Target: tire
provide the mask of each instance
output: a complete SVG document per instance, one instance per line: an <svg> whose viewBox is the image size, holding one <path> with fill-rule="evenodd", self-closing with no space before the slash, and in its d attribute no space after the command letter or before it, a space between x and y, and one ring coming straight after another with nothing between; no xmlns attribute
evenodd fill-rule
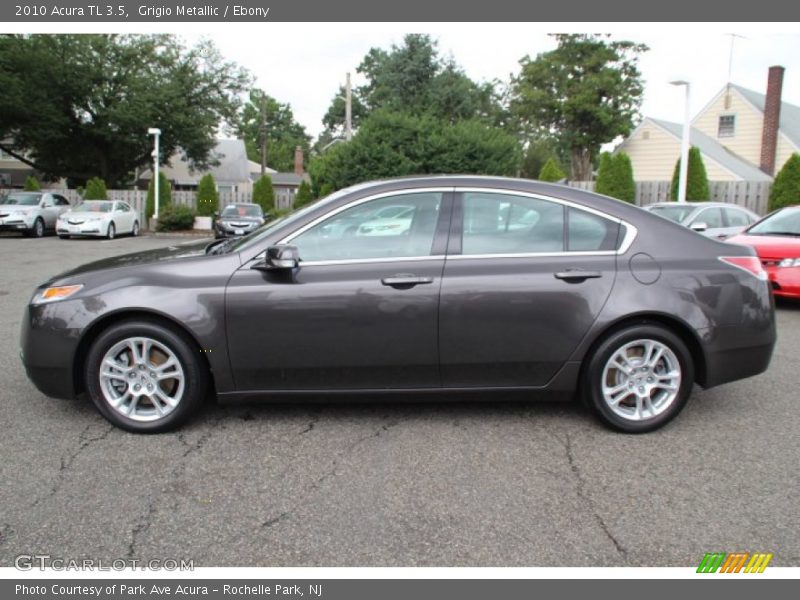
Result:
<svg viewBox="0 0 800 600"><path fill-rule="evenodd" d="M66 240L70 238L70 237L71 236L67 235L60 234L58 235L59 239Z"/></svg>
<svg viewBox="0 0 800 600"><path fill-rule="evenodd" d="M134 221L131 232L131 236L134 237L138 237L139 233L139 225L138 221Z"/></svg>
<svg viewBox="0 0 800 600"><path fill-rule="evenodd" d="M84 373L87 393L103 417L116 426L135 433L158 433L174 429L184 423L198 410L209 390L210 378L206 367L193 343L181 332L152 321L135 319L118 322L100 333L89 349L84 366ZM108 359L119 366L108 368ZM136 350L139 360L134 359L132 345ZM159 391L148 395L150 389ZM150 350L143 350L149 342Z"/></svg>
<svg viewBox="0 0 800 600"><path fill-rule="evenodd" d="M596 347L585 369L582 384L584 398L589 406L604 424L616 430L628 433L644 433L658 429L674 418L684 407L692 390L694 379L694 366L691 354L681 338L662 326L644 323L627 327L607 335ZM648 365L644 359L647 354L651 358Z"/></svg>
<svg viewBox="0 0 800 600"><path fill-rule="evenodd" d="M116 233L115 224L111 222L108 227L107 233L106 235L107 239L112 240L115 238Z"/></svg>
<svg viewBox="0 0 800 600"><path fill-rule="evenodd" d="M37 218L34 223L33 227L30 231L30 236L37 238L43 238L45 231L44 223L41 218Z"/></svg>

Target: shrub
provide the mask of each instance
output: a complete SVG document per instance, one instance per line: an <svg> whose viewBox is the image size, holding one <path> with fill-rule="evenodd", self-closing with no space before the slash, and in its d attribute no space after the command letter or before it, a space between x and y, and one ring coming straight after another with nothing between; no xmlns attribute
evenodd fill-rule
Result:
<svg viewBox="0 0 800 600"><path fill-rule="evenodd" d="M310 185L307 181L303 180L298 188L295 198L293 208L297 209L302 207L312 202L313 198Z"/></svg>
<svg viewBox="0 0 800 600"><path fill-rule="evenodd" d="M262 175L255 183L253 187L253 202L257 204L261 207L265 214L271 213L275 208L275 199L271 176L267 175Z"/></svg>
<svg viewBox="0 0 800 600"><path fill-rule="evenodd" d="M330 183L324 183L319 190L319 198L324 198L333 193L335 190L334 186Z"/></svg>
<svg viewBox="0 0 800 600"><path fill-rule="evenodd" d="M171 204L171 185L163 171L159 171L159 212ZM151 179L148 189L146 201L146 207L145 218L150 219L153 215L155 211L155 205L154 180Z"/></svg>
<svg viewBox="0 0 800 600"><path fill-rule="evenodd" d="M689 150L686 195L686 201L708 201L710 196L708 180L705 168L699 148L693 147ZM681 159L679 158L676 164L673 175L671 187L671 196L672 200L677 200L678 196L678 185Z"/></svg>
<svg viewBox="0 0 800 600"><path fill-rule="evenodd" d="M191 207L184 205L176 205L168 204L162 210L160 207L157 228L158 231L175 231L192 229L194 224L195 212Z"/></svg>
<svg viewBox="0 0 800 600"><path fill-rule="evenodd" d="M548 159L540 170L538 179L547 182L556 182L565 178L566 174L561 169L553 158Z"/></svg>
<svg viewBox="0 0 800 600"><path fill-rule="evenodd" d="M770 193L768 206L770 211L790 205L800 203L800 154L794 152L776 176Z"/></svg>
<svg viewBox="0 0 800 600"><path fill-rule="evenodd" d="M200 216L213 216L219 209L219 195L217 190L215 180L209 172L200 179L197 190L197 214Z"/></svg>
<svg viewBox="0 0 800 600"><path fill-rule="evenodd" d="M93 177L87 181L84 193L84 200L104 200L108 199L106 185L103 179L97 177Z"/></svg>
<svg viewBox="0 0 800 600"><path fill-rule="evenodd" d="M632 165L629 156L623 152L616 154L603 153L600 157L597 180L595 190L598 193L629 202L633 203L635 199L636 188L634 182Z"/></svg>
<svg viewBox="0 0 800 600"><path fill-rule="evenodd" d="M26 178L24 185L24 191L38 191L42 188L37 178L31 175Z"/></svg>

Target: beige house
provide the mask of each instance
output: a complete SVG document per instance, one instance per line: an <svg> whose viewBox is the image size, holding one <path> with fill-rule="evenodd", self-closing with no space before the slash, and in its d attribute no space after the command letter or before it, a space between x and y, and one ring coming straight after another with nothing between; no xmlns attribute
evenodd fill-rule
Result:
<svg viewBox="0 0 800 600"><path fill-rule="evenodd" d="M689 142L701 151L709 180L714 181L771 181L774 174L794 152L800 152L800 107L781 101L783 67L770 67L766 95L732 84L726 85L693 119ZM625 152L630 156L636 181L661 181L670 180L680 153L682 125L653 118L646 118L616 150Z"/></svg>

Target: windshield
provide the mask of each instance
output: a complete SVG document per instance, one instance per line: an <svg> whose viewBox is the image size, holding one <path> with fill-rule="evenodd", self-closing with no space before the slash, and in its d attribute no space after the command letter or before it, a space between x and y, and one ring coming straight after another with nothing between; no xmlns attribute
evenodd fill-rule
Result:
<svg viewBox="0 0 800 600"><path fill-rule="evenodd" d="M791 207L782 209L768 216L748 229L745 233L755 235L795 235L800 236L800 207Z"/></svg>
<svg viewBox="0 0 800 600"><path fill-rule="evenodd" d="M9 193L0 203L7 205L32 206L38 205L42 194L32 193Z"/></svg>
<svg viewBox="0 0 800 600"><path fill-rule="evenodd" d="M84 201L75 207L75 212L111 212L113 204L113 202L107 201Z"/></svg>
<svg viewBox="0 0 800 600"><path fill-rule="evenodd" d="M653 206L648 208L649 211L660 216L677 223L682 223L696 208L692 206Z"/></svg>
<svg viewBox="0 0 800 600"><path fill-rule="evenodd" d="M262 210L258 205L252 204L254 205L230 205L225 207L221 214L222 217L262 217Z"/></svg>

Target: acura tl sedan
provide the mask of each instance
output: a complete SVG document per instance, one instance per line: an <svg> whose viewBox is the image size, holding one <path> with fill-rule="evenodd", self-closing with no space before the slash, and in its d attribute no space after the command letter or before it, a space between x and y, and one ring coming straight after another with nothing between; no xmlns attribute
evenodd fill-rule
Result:
<svg viewBox="0 0 800 600"><path fill-rule="evenodd" d="M258 204L248 203L228 204L221 212L215 216L214 227L215 238L247 235L265 223L265 218L263 210Z"/></svg>
<svg viewBox="0 0 800 600"><path fill-rule="evenodd" d="M140 227L137 212L127 203L122 201L102 200L85 200L75 207L59 216L56 226L57 235L62 239L67 239L73 236L86 237L105 237L113 240L117 235L123 233L138 237Z"/></svg>
<svg viewBox="0 0 800 600"><path fill-rule="evenodd" d="M243 237L162 248L93 262L52 278L37 287L26 310L21 337L22 359L30 379L46 395L70 398L85 392L105 418L121 428L137 432L161 432L185 422L209 393L224 401L407 395L495 398L500 390L524 398L582 398L605 424L626 432L647 432L666 424L684 407L695 383L707 388L762 373L768 366L775 341L773 298L761 264L751 248L718 242L626 203L576 189L526 180L468 176L439 176L382 181L347 188ZM358 235L358 219L371 220L383 206L412 206L411 224L392 235Z"/></svg>

